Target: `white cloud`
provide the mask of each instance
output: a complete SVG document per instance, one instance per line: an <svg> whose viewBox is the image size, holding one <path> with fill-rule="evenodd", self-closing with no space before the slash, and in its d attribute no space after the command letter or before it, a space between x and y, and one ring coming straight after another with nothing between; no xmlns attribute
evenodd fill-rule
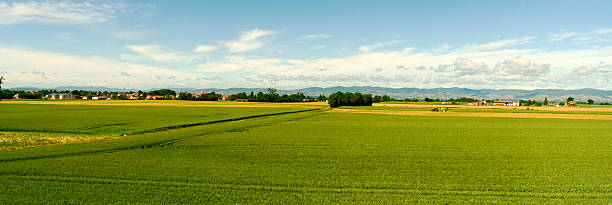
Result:
<svg viewBox="0 0 612 205"><path fill-rule="evenodd" d="M453 48L453 47L448 44L444 43L444 44L439 47L440 48L433 49L434 52L446 52Z"/></svg>
<svg viewBox="0 0 612 205"><path fill-rule="evenodd" d="M337 58L299 59L286 60L282 59L261 59L241 57L224 59L220 61L206 63L200 68L209 71L233 71L239 75L251 86L272 86L285 87L373 85L395 87L449 87L494 88L528 87L549 88L582 88L587 87L605 89L612 89L612 84L607 84L606 77L612 78L612 72L607 72L609 68L606 63L594 68L589 68L586 72L601 71L596 75L599 80L591 84L588 78L581 81L567 81L571 77L576 75L573 70L585 65L597 64L602 61L612 61L612 47L602 47L604 48L550 51L534 49L504 49L480 51L470 50L454 50L443 54L420 51L411 48L395 51L373 52L361 53L357 55Z"/></svg>
<svg viewBox="0 0 612 205"><path fill-rule="evenodd" d="M549 72L550 68L550 64L541 64L535 63L528 59L519 56L502 62L496 65L495 69L498 74L505 76L515 76L527 78L537 77Z"/></svg>
<svg viewBox="0 0 612 205"><path fill-rule="evenodd" d="M199 45L193 50L196 52L204 53L205 52L210 52L215 50L219 48L218 47L209 45Z"/></svg>
<svg viewBox="0 0 612 205"><path fill-rule="evenodd" d="M208 76L195 72L186 72L160 67L121 62L99 57L82 57L56 53L18 48L0 48L0 62L7 68L6 83L6 87L37 86L35 87L76 86L101 86L123 88L143 88L166 87L209 86L219 83L212 76Z"/></svg>
<svg viewBox="0 0 612 205"><path fill-rule="evenodd" d="M315 46L311 46L311 49L316 50L323 49L327 47L324 45L313 45Z"/></svg>
<svg viewBox="0 0 612 205"><path fill-rule="evenodd" d="M328 34L308 34L310 35L305 35L298 38L296 39L301 40L311 40L325 38L331 38L332 36Z"/></svg>
<svg viewBox="0 0 612 205"><path fill-rule="evenodd" d="M526 44L534 42L533 41L534 37L525 37L521 38L505 39L482 44L464 46L462 49L467 50L479 51L484 50L494 50L506 47L508 47Z"/></svg>
<svg viewBox="0 0 612 205"><path fill-rule="evenodd" d="M282 61L278 59L249 59L244 57L238 56L226 56L223 62L218 62L206 63L199 66L201 71L208 72L222 72L241 71L254 72L252 71L261 72L270 72L275 71L282 72L284 68L288 67L280 64Z"/></svg>
<svg viewBox="0 0 612 205"><path fill-rule="evenodd" d="M582 66L573 70L573 73L577 75L583 76L592 75L599 75L608 73L612 73L612 65L608 64L604 62L600 62L598 65L594 65Z"/></svg>
<svg viewBox="0 0 612 205"><path fill-rule="evenodd" d="M382 42L376 43L371 45L361 46L359 48L360 51L363 52L371 52L376 49L379 48L392 45L408 42L404 40L392 40L394 41Z"/></svg>
<svg viewBox="0 0 612 205"><path fill-rule="evenodd" d="M599 29L586 32L569 32L554 34L551 35L548 40L550 42L561 42L570 39L574 42L595 41L599 41L606 37L606 35L612 34L612 28L608 28L606 29ZM609 35L607 39L611 39Z"/></svg>
<svg viewBox="0 0 612 205"><path fill-rule="evenodd" d="M139 55L135 55L125 54L121 55L121 58L125 60L139 60L148 59L161 62L185 62L183 63L189 62L200 57L193 55L189 55L178 52L170 52L165 50L162 46L156 45L130 45L125 47Z"/></svg>
<svg viewBox="0 0 612 205"><path fill-rule="evenodd" d="M259 38L270 35L276 34L276 31L255 29L243 33L237 40L226 42L220 42L224 45L232 52L244 52L256 49L262 47L264 44Z"/></svg>
<svg viewBox="0 0 612 205"><path fill-rule="evenodd" d="M41 2L31 1L29 2L0 2L0 25L5 25L23 23L41 23L64 24L74 24L95 23L104 22L109 20L115 18L117 14L124 11L127 6L124 4L99 4L87 2L59 1L47 1Z"/></svg>
<svg viewBox="0 0 612 205"><path fill-rule="evenodd" d="M454 66L454 72L458 75L468 75L481 74L485 74L490 71L489 70L487 65L483 63L478 63L466 58L460 58L455 61Z"/></svg>

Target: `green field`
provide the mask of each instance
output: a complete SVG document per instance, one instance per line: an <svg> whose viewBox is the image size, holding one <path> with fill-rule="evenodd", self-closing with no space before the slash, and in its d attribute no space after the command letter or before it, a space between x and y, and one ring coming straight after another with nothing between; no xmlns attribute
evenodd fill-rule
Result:
<svg viewBox="0 0 612 205"><path fill-rule="evenodd" d="M309 109L305 107L212 107L61 105L26 105L2 104L1 129L8 133L22 132L89 135L98 134L115 136L111 139L63 145L49 146L0 152L0 204L38 203L162 203L249 204L398 203L416 202L429 203L554 203L608 204L612 202L612 120L491 118L483 117L405 116L328 112L321 110L294 112ZM170 126L209 122L184 128ZM126 124L89 129L96 125ZM96 113L107 117L98 118L83 113ZM125 132L134 134L121 137Z"/></svg>

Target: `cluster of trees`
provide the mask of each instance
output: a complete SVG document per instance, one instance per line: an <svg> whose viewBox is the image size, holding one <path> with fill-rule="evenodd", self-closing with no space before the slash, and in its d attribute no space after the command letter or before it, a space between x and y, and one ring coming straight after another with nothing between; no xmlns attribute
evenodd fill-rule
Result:
<svg viewBox="0 0 612 205"><path fill-rule="evenodd" d="M161 90L157 90L146 92L146 95L155 96L175 96L176 94L176 92L172 90L168 89L159 89Z"/></svg>
<svg viewBox="0 0 612 205"><path fill-rule="evenodd" d="M346 106L371 106L373 102L373 98L371 94L367 94L346 92L346 93L341 92L338 92L331 94L328 99L328 103L331 107Z"/></svg>
<svg viewBox="0 0 612 205"><path fill-rule="evenodd" d="M387 101L393 101L396 99L389 97L391 96L385 95L382 96L376 95L373 98L373 102L377 103Z"/></svg>
<svg viewBox="0 0 612 205"><path fill-rule="evenodd" d="M18 90L20 91L6 90L1 90L0 93L0 99L11 99L14 95L19 94L20 99L40 99L48 94L52 93L56 93L56 91L54 90L48 90L30 91L26 91ZM65 94L69 91L64 91Z"/></svg>
<svg viewBox="0 0 612 205"><path fill-rule="evenodd" d="M233 101L239 99L246 99L251 102L302 102L306 101L308 102L325 101L327 98L321 94L317 99L309 96L305 96L303 93L299 93L288 95L287 94L283 95L278 94L276 89L272 88L268 88L266 93L260 92L256 93L252 92L248 95L244 92L233 94L228 96L228 99Z"/></svg>
<svg viewBox="0 0 612 205"><path fill-rule="evenodd" d="M216 94L215 92L212 92L200 95L201 96L195 96L190 93L182 92L178 94L178 100L186 100L205 101L217 101L222 99L224 97L220 94Z"/></svg>

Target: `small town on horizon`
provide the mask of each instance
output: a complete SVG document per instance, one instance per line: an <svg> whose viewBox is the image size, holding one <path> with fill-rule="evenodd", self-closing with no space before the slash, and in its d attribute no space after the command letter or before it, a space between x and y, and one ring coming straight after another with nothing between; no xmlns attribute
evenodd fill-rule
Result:
<svg viewBox="0 0 612 205"><path fill-rule="evenodd" d="M254 93L252 90L248 96L245 92L226 95L222 93L215 93L214 91L197 93L193 92L179 92L169 89L162 89L145 92L140 90L136 92L132 91L128 92L90 91L78 90L68 91L44 90L34 91L10 90L0 91L0 99L35 99L58 100L73 100L77 99L84 100L182 100L205 101L224 101L247 102L327 102L328 97L324 95L314 96L307 96L301 93L279 95L276 88L268 88L267 93L261 92ZM364 95L369 95L374 103L385 102L421 102L438 103L441 105L456 105L461 104L465 105L484 106L488 105L499 106L537 106L570 107L585 104L591 105L595 103L592 99L576 102L574 97L568 97L566 101L551 102L546 98L539 102L531 99L506 100L484 99L477 99L466 97L455 99L451 98L435 99L425 97L421 99L413 98L396 99L387 95L375 95L364 93ZM611 103L605 102L600 102L599 105L608 105Z"/></svg>

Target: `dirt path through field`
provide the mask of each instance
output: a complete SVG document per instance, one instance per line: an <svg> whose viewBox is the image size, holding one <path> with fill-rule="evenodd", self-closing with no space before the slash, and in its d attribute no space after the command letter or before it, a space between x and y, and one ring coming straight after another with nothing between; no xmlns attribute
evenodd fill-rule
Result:
<svg viewBox="0 0 612 205"><path fill-rule="evenodd" d="M491 117L514 118L544 118L567 119L585 119L608 120L612 120L612 115L603 115L581 114L562 114L540 113L504 113L482 112L442 112L420 111L400 111L378 110L369 110L347 109L334 109L328 112L358 113L378 114L399 115L422 116L446 116L469 117Z"/></svg>

